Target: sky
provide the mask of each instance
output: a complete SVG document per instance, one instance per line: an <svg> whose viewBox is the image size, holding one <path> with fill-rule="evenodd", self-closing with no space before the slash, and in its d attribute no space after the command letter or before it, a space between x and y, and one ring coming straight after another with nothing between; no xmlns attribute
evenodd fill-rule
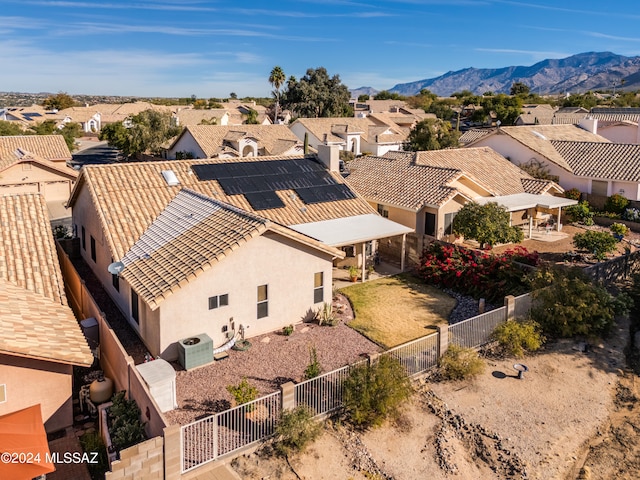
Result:
<svg viewBox="0 0 640 480"><path fill-rule="evenodd" d="M548 58L563 58L577 53L607 51L626 56L640 55L640 1L620 0L611 3L591 0L536 0L522 1L500 0L300 0L244 1L152 0L0 0L0 91L163 97L227 98L232 91L239 96L271 96L272 86L267 82L271 69L278 64L288 76L302 77L309 68L325 67L330 75L337 74L350 89L367 86L382 90L404 83L430 78L465 68L497 68L515 65L531 65Z"/></svg>

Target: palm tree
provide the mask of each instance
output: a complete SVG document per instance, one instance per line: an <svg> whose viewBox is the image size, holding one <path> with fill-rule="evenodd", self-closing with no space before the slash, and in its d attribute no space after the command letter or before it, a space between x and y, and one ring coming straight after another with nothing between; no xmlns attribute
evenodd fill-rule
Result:
<svg viewBox="0 0 640 480"><path fill-rule="evenodd" d="M285 83L286 77L281 67L276 65L272 70L268 79L269 82L275 89L273 93L276 98L276 106L274 116L274 123L277 123L279 106L280 90L281 86Z"/></svg>

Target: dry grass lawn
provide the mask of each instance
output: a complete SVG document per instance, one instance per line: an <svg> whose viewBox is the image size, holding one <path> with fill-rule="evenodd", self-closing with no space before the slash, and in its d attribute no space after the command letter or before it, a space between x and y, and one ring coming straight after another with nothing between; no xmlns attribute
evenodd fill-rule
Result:
<svg viewBox="0 0 640 480"><path fill-rule="evenodd" d="M400 275L353 285L339 290L350 299L356 317L348 325L380 345L389 348L426 335L436 324L445 323L456 304L456 300L433 287L421 283L410 275Z"/></svg>

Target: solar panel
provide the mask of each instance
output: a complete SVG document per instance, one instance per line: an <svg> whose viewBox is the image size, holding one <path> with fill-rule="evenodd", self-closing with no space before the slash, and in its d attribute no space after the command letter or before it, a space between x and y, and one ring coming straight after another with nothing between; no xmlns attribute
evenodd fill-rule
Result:
<svg viewBox="0 0 640 480"><path fill-rule="evenodd" d="M246 193L245 197L250 204L254 210L263 210L277 208L281 208L285 206L285 205L275 192L271 191L272 192L267 191L263 192Z"/></svg>
<svg viewBox="0 0 640 480"><path fill-rule="evenodd" d="M346 200L356 198L354 193L344 184L336 184L332 185L316 186L315 187L295 189L296 193L300 196L304 203L309 204L321 203L340 200Z"/></svg>

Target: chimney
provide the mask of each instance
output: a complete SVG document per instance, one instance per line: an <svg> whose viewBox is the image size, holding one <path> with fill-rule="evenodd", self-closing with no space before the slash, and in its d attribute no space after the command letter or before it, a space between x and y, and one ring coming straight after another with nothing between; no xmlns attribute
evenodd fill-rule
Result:
<svg viewBox="0 0 640 480"><path fill-rule="evenodd" d="M335 145L331 145L319 144L317 148L318 150L318 157L322 162L330 171L335 172L339 172L339 146Z"/></svg>
<svg viewBox="0 0 640 480"><path fill-rule="evenodd" d="M588 117L579 122L579 127L581 128L590 132L590 133L597 134L598 128L598 119L595 119L591 117Z"/></svg>

